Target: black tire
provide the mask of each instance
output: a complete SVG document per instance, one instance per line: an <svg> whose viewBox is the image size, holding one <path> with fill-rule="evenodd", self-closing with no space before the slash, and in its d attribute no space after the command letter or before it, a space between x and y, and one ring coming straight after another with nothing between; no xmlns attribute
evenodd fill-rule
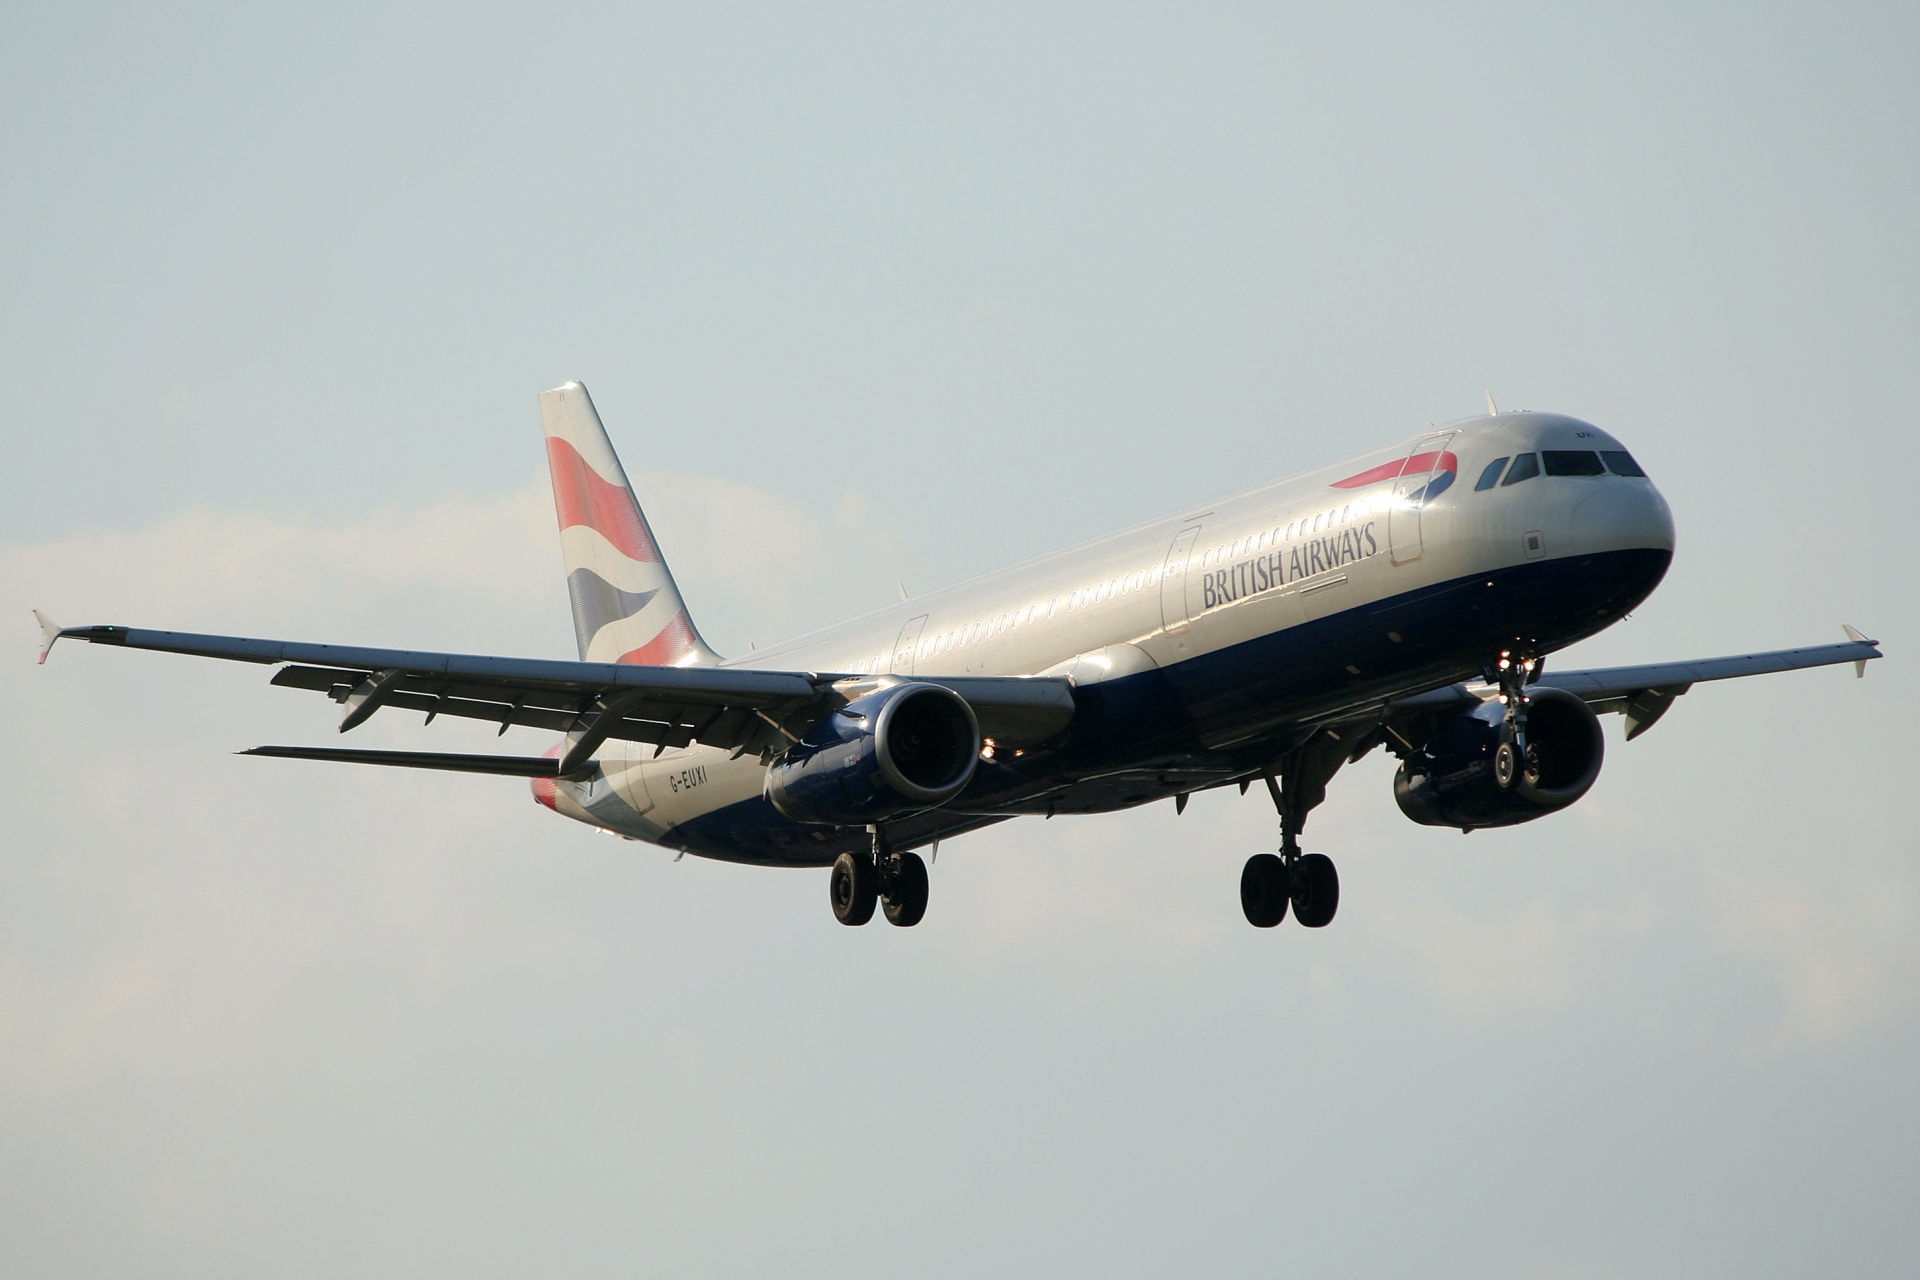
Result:
<svg viewBox="0 0 1920 1280"><path fill-rule="evenodd" d="M1243 870L1240 889L1243 911L1249 923L1258 928L1273 928L1284 920L1289 906L1289 877L1284 863L1276 854L1262 853L1250 857Z"/></svg>
<svg viewBox="0 0 1920 1280"><path fill-rule="evenodd" d="M1493 765L1495 781L1502 790L1511 789L1519 772L1515 749L1511 742L1503 741L1498 744L1495 752Z"/></svg>
<svg viewBox="0 0 1920 1280"><path fill-rule="evenodd" d="M1330 858L1321 854L1305 854L1300 857L1293 870L1293 885L1292 902L1296 919L1303 927L1316 928L1326 927L1333 919L1338 908L1339 886L1336 869Z"/></svg>
<svg viewBox="0 0 1920 1280"><path fill-rule="evenodd" d="M882 907L887 920L897 927L911 927L920 922L927 908L930 888L926 864L916 853L908 852L900 856L899 865L882 899Z"/></svg>
<svg viewBox="0 0 1920 1280"><path fill-rule="evenodd" d="M830 877L830 900L834 915L843 925L858 926L868 923L874 914L877 901L877 872L869 855L847 852L840 854L833 865Z"/></svg>

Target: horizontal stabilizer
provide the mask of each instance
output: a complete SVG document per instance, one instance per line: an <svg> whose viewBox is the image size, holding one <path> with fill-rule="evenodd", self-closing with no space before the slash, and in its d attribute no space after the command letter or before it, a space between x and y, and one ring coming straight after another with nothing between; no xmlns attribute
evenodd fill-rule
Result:
<svg viewBox="0 0 1920 1280"><path fill-rule="evenodd" d="M420 752L277 746L260 746L236 754L307 760L320 760L529 777L556 777L560 764L553 757L524 757Z"/></svg>

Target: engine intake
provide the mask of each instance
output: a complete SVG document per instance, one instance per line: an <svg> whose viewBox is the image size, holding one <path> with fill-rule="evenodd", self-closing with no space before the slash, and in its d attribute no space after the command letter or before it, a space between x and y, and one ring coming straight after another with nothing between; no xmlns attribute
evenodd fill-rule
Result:
<svg viewBox="0 0 1920 1280"><path fill-rule="evenodd" d="M1505 708L1495 699L1442 723L1418 751L1403 760L1394 780L1394 795L1402 812L1416 823L1465 829L1516 825L1562 809L1583 797L1597 779L1604 757L1604 736L1596 715L1579 697L1556 687L1535 687L1527 690L1527 735L1531 763L1503 789L1495 772L1495 754L1506 735Z"/></svg>
<svg viewBox="0 0 1920 1280"><path fill-rule="evenodd" d="M772 764L766 776L765 795L784 816L799 822L839 825L862 825L938 806L957 795L972 778L980 756L981 738L972 707L958 694L939 685L904 682L867 694L836 710Z"/></svg>

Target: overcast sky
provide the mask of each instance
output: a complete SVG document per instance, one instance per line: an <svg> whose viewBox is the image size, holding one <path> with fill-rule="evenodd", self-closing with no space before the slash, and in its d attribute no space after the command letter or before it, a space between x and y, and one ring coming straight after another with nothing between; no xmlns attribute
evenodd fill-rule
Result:
<svg viewBox="0 0 1920 1280"><path fill-rule="evenodd" d="M0 46L0 749L0 1274L24 1276L1042 1275L1909 1276L1920 1266L1920 864L1911 454L1920 332L1920 17L1911 5L1521 6L1026 5L939 7L14 6ZM1276 840L1266 799L1221 792L1130 814L1005 825L946 845L919 929L835 925L825 876L684 860L555 819L517 781L233 758L236 748L333 739L331 708L246 667L71 645L37 668L30 606L63 620L559 657L573 652L533 396L570 377L589 384L700 624L727 653L1216 495L1499 404L1575 413L1625 439L1674 504L1680 552L1657 596L1562 663L1656 661L1837 640L1844 620L1886 641L1885 662L1698 688L1631 746L1611 719L1606 774L1581 805L1530 827L1463 837L1401 819L1380 757L1341 774L1306 843L1339 861L1344 903L1331 929L1248 929L1236 901L1240 863ZM500 750L488 729L389 716L357 732L371 745Z"/></svg>

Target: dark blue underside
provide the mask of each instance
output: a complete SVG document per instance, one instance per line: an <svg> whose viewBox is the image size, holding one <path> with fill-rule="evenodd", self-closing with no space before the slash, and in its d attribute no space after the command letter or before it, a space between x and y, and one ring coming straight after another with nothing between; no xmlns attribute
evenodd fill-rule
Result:
<svg viewBox="0 0 1920 1280"><path fill-rule="evenodd" d="M1272 760L1342 711L1476 677L1484 661L1507 648L1549 654L1613 624L1648 596L1663 577L1671 558L1665 550L1636 550L1530 563L1444 583L1305 623L1157 670L1077 689L1075 719L1062 740L1016 759L983 764L966 792L942 809L887 824L895 847L912 848L1022 814L1085 813L1127 808L1229 781ZM829 864L842 850L864 850L871 839L863 829L810 826L786 820L762 798L725 807L678 827L663 839L664 845L723 860L808 866Z"/></svg>

